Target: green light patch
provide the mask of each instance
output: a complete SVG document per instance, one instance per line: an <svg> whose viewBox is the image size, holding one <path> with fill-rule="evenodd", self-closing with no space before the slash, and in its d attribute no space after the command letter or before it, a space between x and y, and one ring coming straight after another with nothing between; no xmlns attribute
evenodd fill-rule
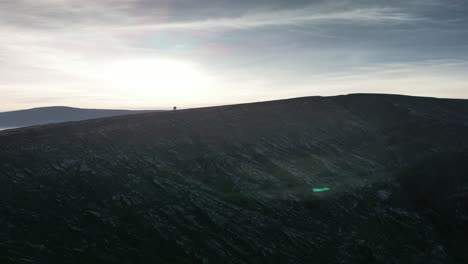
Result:
<svg viewBox="0 0 468 264"><path fill-rule="evenodd" d="M313 188L313 192L323 192L328 191L331 189L327 187L323 187L325 188Z"/></svg>

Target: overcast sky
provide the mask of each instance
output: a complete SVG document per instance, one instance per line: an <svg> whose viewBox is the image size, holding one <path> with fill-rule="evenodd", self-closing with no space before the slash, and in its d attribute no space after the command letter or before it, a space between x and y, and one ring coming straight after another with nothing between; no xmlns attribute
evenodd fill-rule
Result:
<svg viewBox="0 0 468 264"><path fill-rule="evenodd" d="M463 0L419 0L393 1L358 0L354 1L298 0L289 1L281 0L69 0L0 0L0 111L54 105L68 105L77 107L146 109L165 108L176 105L182 108L315 95L328 95L369 92L460 98L468 98L468 2Z"/></svg>

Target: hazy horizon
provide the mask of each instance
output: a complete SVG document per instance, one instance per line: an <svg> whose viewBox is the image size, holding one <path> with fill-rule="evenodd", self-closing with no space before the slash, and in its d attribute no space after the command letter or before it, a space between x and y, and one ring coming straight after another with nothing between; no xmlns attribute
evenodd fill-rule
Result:
<svg viewBox="0 0 468 264"><path fill-rule="evenodd" d="M195 2L180 0L165 1L129 0L82 1L64 0L23 0L0 2L0 112L57 105L85 108L125 109L168 109L175 105L184 108L230 104L317 95L322 96L355 93L382 93L449 98L468 98L468 31L468 4L463 1L422 0L399 1L309 1L305 0L281 1L220 1L204 0Z"/></svg>

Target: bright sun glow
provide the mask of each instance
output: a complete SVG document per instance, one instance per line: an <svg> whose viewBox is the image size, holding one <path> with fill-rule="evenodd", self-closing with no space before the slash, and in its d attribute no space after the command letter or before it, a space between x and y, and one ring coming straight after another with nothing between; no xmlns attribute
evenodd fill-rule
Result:
<svg viewBox="0 0 468 264"><path fill-rule="evenodd" d="M199 65L193 63L180 61L155 58L156 59L134 59L117 61L106 67L102 76L106 82L114 88L130 93L141 93L147 96L156 96L159 98L170 98L199 97L205 95L212 85L212 79L203 71Z"/></svg>

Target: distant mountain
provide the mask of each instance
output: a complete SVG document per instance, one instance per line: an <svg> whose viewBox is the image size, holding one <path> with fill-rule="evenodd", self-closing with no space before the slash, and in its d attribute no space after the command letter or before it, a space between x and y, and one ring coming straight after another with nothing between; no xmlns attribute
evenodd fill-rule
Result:
<svg viewBox="0 0 468 264"><path fill-rule="evenodd" d="M312 97L248 104L122 116L20 129L0 132L0 263L13 263L468 263L468 110L468 101L386 95L359 94L333 97Z"/></svg>
<svg viewBox="0 0 468 264"><path fill-rule="evenodd" d="M57 106L55 107L46 107L15 111L7 112L0 112L0 128L15 127L22 127L52 123L56 123L70 121L75 121L99 118L110 117L114 116L132 114L146 112L144 111L116 110L98 109L84 109L68 107Z"/></svg>

